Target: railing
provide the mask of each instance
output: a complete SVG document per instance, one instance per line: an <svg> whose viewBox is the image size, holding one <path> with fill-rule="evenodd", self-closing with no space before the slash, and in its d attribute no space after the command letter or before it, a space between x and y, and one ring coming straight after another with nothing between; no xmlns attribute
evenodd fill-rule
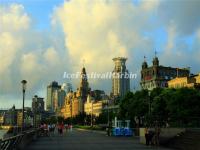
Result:
<svg viewBox="0 0 200 150"><path fill-rule="evenodd" d="M32 129L34 130L29 130L15 136L14 136L0 140L0 150L12 150L17 149L21 150L29 143L33 140L34 140L38 137L39 133L39 129Z"/></svg>

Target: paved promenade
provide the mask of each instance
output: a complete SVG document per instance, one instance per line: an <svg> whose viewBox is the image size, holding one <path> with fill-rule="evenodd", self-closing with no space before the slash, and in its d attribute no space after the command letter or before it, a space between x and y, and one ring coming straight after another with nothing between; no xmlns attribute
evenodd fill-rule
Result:
<svg viewBox="0 0 200 150"><path fill-rule="evenodd" d="M48 137L42 137L38 139L38 140L31 143L32 144L28 146L24 149L29 150L149 150L153 149L160 150L169 150L171 149L153 147L140 144L138 138L134 137L107 137L105 134L87 131L74 130L71 132L65 133L65 135L64 136L60 136L56 134L54 136Z"/></svg>

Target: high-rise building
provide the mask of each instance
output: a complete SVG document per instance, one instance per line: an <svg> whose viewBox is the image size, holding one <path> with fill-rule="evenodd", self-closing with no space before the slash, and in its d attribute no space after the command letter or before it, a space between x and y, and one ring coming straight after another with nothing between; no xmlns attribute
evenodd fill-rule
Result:
<svg viewBox="0 0 200 150"><path fill-rule="evenodd" d="M36 94L32 99L32 104L33 120L33 125L36 127L38 127L41 122L42 119L44 115L45 110L44 109L44 98L38 97Z"/></svg>
<svg viewBox="0 0 200 150"><path fill-rule="evenodd" d="M57 93L58 90L62 88L60 87L62 86L58 85L58 82L54 81L49 85L47 87L47 96L46 103L46 107L48 111L55 112L55 108L58 104L58 97L56 97Z"/></svg>
<svg viewBox="0 0 200 150"><path fill-rule="evenodd" d="M64 105L66 93L64 89L59 89L58 92L58 108L60 108Z"/></svg>
<svg viewBox="0 0 200 150"><path fill-rule="evenodd" d="M183 69L168 67L163 66L159 65L159 61L157 56L155 56L153 60L153 65L149 67L145 59L142 65L141 76L141 80L140 84L142 89L153 90L153 89L158 87L163 88L168 87L168 81L177 77L185 77L189 76L190 72L188 68L183 68Z"/></svg>
<svg viewBox="0 0 200 150"><path fill-rule="evenodd" d="M130 91L130 82L129 73L127 69L126 68L126 63L125 65L127 58L121 57L116 57L118 58L114 58L113 60L115 64L115 67L112 73L113 73L112 76L112 93L115 97L116 96L124 97L127 92Z"/></svg>
<svg viewBox="0 0 200 150"><path fill-rule="evenodd" d="M40 113L44 112L44 98L38 97L36 94L32 99L32 111L35 112Z"/></svg>

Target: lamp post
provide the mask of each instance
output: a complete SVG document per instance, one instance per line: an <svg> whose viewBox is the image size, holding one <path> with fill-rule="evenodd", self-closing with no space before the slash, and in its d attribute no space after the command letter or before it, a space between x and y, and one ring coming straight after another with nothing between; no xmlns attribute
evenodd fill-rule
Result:
<svg viewBox="0 0 200 150"><path fill-rule="evenodd" d="M25 95L26 85L27 81L25 80L23 80L21 81L22 85L23 99L22 113L22 125L21 132L23 132L24 124L24 105Z"/></svg>
<svg viewBox="0 0 200 150"><path fill-rule="evenodd" d="M91 125L93 128L93 101L91 101Z"/></svg>
<svg viewBox="0 0 200 150"><path fill-rule="evenodd" d="M110 126L110 122L109 109L109 100L107 100L107 116L108 114L107 119L108 119L107 121L108 123L107 122L108 126Z"/></svg>
<svg viewBox="0 0 200 150"><path fill-rule="evenodd" d="M152 92L148 91L149 101L149 116L151 116L151 93Z"/></svg>

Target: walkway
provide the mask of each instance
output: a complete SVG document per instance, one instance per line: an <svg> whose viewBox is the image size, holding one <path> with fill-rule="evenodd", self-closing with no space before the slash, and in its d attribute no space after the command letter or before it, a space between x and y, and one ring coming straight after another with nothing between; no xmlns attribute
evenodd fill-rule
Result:
<svg viewBox="0 0 200 150"><path fill-rule="evenodd" d="M73 132L69 132L63 136L56 135L49 137L42 137L38 139L38 140L31 143L32 144L28 146L24 149L31 150L149 150L153 149L160 150L168 150L170 149L162 148L157 148L144 145L140 144L138 139L134 137L108 137L105 135L101 133L96 133L88 131L73 130Z"/></svg>

